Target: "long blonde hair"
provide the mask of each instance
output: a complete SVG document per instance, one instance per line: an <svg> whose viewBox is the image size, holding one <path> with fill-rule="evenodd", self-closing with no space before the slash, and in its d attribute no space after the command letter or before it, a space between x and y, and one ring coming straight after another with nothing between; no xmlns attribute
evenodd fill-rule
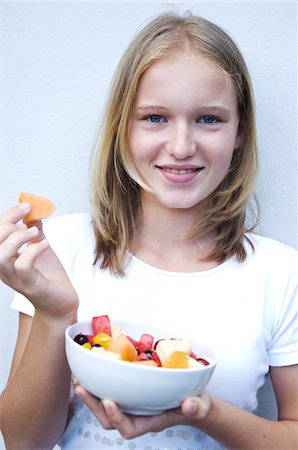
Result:
<svg viewBox="0 0 298 450"><path fill-rule="evenodd" d="M112 82L100 135L95 150L92 162L90 192L90 198L93 211L93 223L96 240L96 250L95 261L101 259L101 268L109 268L112 272L123 275L127 253L132 244L136 227L140 217L140 189L146 188L133 165L128 146L128 125L136 96L138 83L142 74L155 61L187 48L223 69L231 78L236 89L241 127L244 127L245 138L242 146L234 152L229 172L209 199L209 207L204 217L197 220L188 237L198 238L203 235L212 232L216 235L213 248L207 258L221 262L234 255L240 261L245 260L246 254L244 243L245 234L248 230L245 225L247 207L254 190L258 168L258 157L256 139L255 114L253 92L249 74L244 60L237 46L224 30L206 19L188 14L182 17L172 13L161 15L149 23L132 41L119 63Z"/></svg>

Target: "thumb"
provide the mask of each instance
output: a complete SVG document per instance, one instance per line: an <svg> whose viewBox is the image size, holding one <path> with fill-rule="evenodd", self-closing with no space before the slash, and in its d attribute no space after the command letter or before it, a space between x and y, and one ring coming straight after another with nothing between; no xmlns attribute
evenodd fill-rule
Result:
<svg viewBox="0 0 298 450"><path fill-rule="evenodd" d="M211 396L202 396L204 397L198 396L200 397L192 397L188 398L183 402L181 407L182 411L183 414L197 420L203 419L208 413L211 407Z"/></svg>

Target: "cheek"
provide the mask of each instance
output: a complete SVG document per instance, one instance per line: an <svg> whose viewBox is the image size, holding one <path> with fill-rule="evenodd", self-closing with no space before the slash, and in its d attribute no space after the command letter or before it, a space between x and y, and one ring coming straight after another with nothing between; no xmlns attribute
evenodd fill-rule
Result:
<svg viewBox="0 0 298 450"><path fill-rule="evenodd" d="M134 132L130 137L128 141L130 151L132 159L136 165L143 163L150 163L155 157L158 152L156 142L142 133Z"/></svg>

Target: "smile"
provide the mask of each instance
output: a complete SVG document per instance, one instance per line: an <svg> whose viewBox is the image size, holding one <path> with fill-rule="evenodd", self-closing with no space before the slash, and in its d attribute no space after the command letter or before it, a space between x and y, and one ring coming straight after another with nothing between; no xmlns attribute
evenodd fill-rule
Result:
<svg viewBox="0 0 298 450"><path fill-rule="evenodd" d="M178 169L166 168L160 167L161 170L171 173L176 174L180 174L182 175L198 171L200 170L200 168L184 169Z"/></svg>
<svg viewBox="0 0 298 450"><path fill-rule="evenodd" d="M198 175L205 167L186 167L178 168L178 166L174 167L166 166L156 166L156 167L167 181L168 182L181 185L189 183L196 179Z"/></svg>

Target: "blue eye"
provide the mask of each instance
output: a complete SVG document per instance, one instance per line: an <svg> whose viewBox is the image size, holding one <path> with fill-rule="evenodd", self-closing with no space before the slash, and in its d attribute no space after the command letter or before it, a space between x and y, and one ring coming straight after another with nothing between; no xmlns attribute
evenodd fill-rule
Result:
<svg viewBox="0 0 298 450"><path fill-rule="evenodd" d="M207 115L200 118L198 122L203 123L208 125L212 125L218 122L218 118L217 120L216 118L212 116Z"/></svg>
<svg viewBox="0 0 298 450"><path fill-rule="evenodd" d="M164 118L162 116L158 115L151 115L145 118L149 121L147 122L154 123L160 123L164 121Z"/></svg>

